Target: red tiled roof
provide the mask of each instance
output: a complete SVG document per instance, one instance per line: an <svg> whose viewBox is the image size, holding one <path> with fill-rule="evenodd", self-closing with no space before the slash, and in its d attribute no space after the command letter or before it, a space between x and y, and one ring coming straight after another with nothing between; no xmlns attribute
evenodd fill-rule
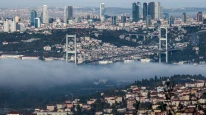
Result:
<svg viewBox="0 0 206 115"><path fill-rule="evenodd" d="M8 112L8 114L21 114L19 112L15 111L12 111Z"/></svg>

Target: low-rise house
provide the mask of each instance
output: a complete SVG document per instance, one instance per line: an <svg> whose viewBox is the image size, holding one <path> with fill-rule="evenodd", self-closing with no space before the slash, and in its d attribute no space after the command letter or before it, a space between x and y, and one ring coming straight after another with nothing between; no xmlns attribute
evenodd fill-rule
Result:
<svg viewBox="0 0 206 115"><path fill-rule="evenodd" d="M205 86L205 82L203 81L199 81L197 82L196 83L196 87L204 87Z"/></svg>
<svg viewBox="0 0 206 115"><path fill-rule="evenodd" d="M19 112L15 111L11 111L6 114L8 115L23 115Z"/></svg>
<svg viewBox="0 0 206 115"><path fill-rule="evenodd" d="M59 110L60 109L64 109L66 107L65 104L56 104L57 109Z"/></svg>
<svg viewBox="0 0 206 115"><path fill-rule="evenodd" d="M111 108L107 108L109 109L103 109L103 112L106 113L112 113L113 109Z"/></svg>
<svg viewBox="0 0 206 115"><path fill-rule="evenodd" d="M74 113L70 112L36 112L37 115L72 115Z"/></svg>
<svg viewBox="0 0 206 115"><path fill-rule="evenodd" d="M67 103L65 104L67 108L72 108L73 106L73 104L71 103Z"/></svg>
<svg viewBox="0 0 206 115"><path fill-rule="evenodd" d="M117 103L121 103L123 99L121 98L123 97L115 97L115 100Z"/></svg>
<svg viewBox="0 0 206 115"><path fill-rule="evenodd" d="M125 113L126 112L126 108L120 108L116 110L118 111L116 112L121 113Z"/></svg>
<svg viewBox="0 0 206 115"><path fill-rule="evenodd" d="M55 106L53 105L47 105L47 110L52 111L56 110L55 109Z"/></svg>
<svg viewBox="0 0 206 115"><path fill-rule="evenodd" d="M134 109L134 106L132 106L136 103L136 99L134 98L128 98L127 103L127 108L130 110Z"/></svg>
<svg viewBox="0 0 206 115"><path fill-rule="evenodd" d="M103 112L96 112L95 115L103 115Z"/></svg>
<svg viewBox="0 0 206 115"><path fill-rule="evenodd" d="M94 104L97 99L91 99L87 101L88 106L89 105Z"/></svg>

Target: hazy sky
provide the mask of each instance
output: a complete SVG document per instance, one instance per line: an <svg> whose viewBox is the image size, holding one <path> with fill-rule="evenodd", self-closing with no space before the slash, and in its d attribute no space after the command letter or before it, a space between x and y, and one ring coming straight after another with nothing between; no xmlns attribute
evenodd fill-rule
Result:
<svg viewBox="0 0 206 115"><path fill-rule="evenodd" d="M49 6L58 6L58 7L66 5L79 6L86 6L99 7L99 4L103 2L109 7L127 7L127 8L131 7L131 3L134 2L142 2L140 3L147 1L157 1L161 2L162 6L165 7L173 8L182 7L206 7L206 0L0 0L0 7L3 8L10 8L15 7L13 8L22 7L35 7L40 6L44 4L46 4Z"/></svg>
<svg viewBox="0 0 206 115"><path fill-rule="evenodd" d="M87 80L98 79L102 79L107 78L117 80L140 80L143 78L150 78L156 76L154 75L161 76L170 76L176 74L201 74L206 76L205 66L182 65L168 65L164 64L146 63L147 64L139 63L132 63L128 64L118 63L110 65L102 66L92 65L88 65L74 66L74 64L67 64L62 61L55 61L49 62L37 61L39 60L34 61L24 60L26 61L18 60L4 60L0 59L0 86L9 86L32 85L43 85L52 84L56 85L60 84L81 82Z"/></svg>

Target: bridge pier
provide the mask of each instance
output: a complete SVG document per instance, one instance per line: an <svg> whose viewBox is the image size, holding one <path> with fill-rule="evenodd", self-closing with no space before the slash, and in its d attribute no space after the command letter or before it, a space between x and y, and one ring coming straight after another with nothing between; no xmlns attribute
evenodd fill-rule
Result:
<svg viewBox="0 0 206 115"><path fill-rule="evenodd" d="M168 35L168 31L167 27L159 27L159 50L162 50L162 41L165 41L166 43L165 47L166 51L164 54L166 55L166 60L165 60L167 64L169 60L168 59L168 38L167 33ZM161 29L165 29L166 30L165 37L166 38L162 37L161 33ZM161 63L161 52L159 55L159 63Z"/></svg>
<svg viewBox="0 0 206 115"><path fill-rule="evenodd" d="M75 66L77 63L77 46L76 39L76 35L66 35L66 62L68 62L68 54L70 53L75 55ZM68 39L70 38L74 38L74 51L68 51Z"/></svg>

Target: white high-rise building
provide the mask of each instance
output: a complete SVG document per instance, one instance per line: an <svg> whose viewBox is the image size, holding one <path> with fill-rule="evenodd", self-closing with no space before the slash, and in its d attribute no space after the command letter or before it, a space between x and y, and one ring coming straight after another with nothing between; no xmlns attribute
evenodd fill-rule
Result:
<svg viewBox="0 0 206 115"><path fill-rule="evenodd" d="M6 20L4 22L4 32L9 32L9 22L10 21Z"/></svg>
<svg viewBox="0 0 206 115"><path fill-rule="evenodd" d="M10 31L11 33L16 31L16 24L15 20L11 21L10 22Z"/></svg>
<svg viewBox="0 0 206 115"><path fill-rule="evenodd" d="M43 5L42 10L42 23L46 24L49 23L48 9L48 6L47 5Z"/></svg>
<svg viewBox="0 0 206 115"><path fill-rule="evenodd" d="M67 21L72 19L73 17L73 7L71 6L65 6L64 11L64 23L67 23Z"/></svg>
<svg viewBox="0 0 206 115"><path fill-rule="evenodd" d="M154 13L154 18L156 19L160 19L161 15L161 9L160 2L155 2Z"/></svg>
<svg viewBox="0 0 206 115"><path fill-rule="evenodd" d="M100 18L101 22L104 22L105 20L105 5L106 4L102 3L100 5Z"/></svg>
<svg viewBox="0 0 206 115"><path fill-rule="evenodd" d="M4 32L11 32L11 33L16 31L16 24L15 20L5 20L4 23Z"/></svg>
<svg viewBox="0 0 206 115"><path fill-rule="evenodd" d="M67 23L67 6L65 6L64 9L64 23Z"/></svg>

